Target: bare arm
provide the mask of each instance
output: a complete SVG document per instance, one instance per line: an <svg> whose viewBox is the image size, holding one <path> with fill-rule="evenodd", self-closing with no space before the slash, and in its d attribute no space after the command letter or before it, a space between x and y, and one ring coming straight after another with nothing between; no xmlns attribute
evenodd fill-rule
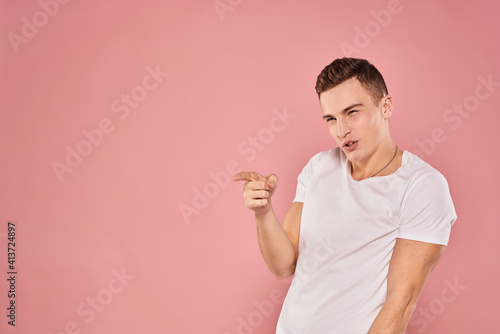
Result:
<svg viewBox="0 0 500 334"><path fill-rule="evenodd" d="M388 288L386 301L372 325L368 334L400 334L405 332L411 316L416 306L417 301L427 278L438 262L444 251L445 246L441 245L422 242L404 239L397 239L395 247L390 261L387 285Z"/></svg>
<svg viewBox="0 0 500 334"><path fill-rule="evenodd" d="M302 203L296 202L292 203L281 225L272 207L271 198L275 191L277 186L277 179L276 175L272 174L266 177L254 172L240 172L232 178L236 181L245 180L243 188L245 203L247 207L254 211L256 222L259 248L268 267L275 276L280 279L286 278L294 273L298 254L298 247L300 220L302 209Z"/></svg>

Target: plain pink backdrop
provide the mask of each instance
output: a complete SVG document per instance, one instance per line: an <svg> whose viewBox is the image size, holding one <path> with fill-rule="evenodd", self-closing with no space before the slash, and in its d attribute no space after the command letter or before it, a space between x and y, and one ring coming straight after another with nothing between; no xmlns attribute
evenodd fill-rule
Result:
<svg viewBox="0 0 500 334"><path fill-rule="evenodd" d="M477 98L477 87L487 78L500 82L500 49L498 42L500 4L496 1L307 1L89 1L0 1L1 20L0 141L2 158L0 193L1 333L273 333L281 305L277 297L286 293L290 280L278 281L268 271L259 253L252 213L244 206L240 184L226 181L226 169L241 169L278 174L280 181L273 202L278 216L282 218L293 198L298 174L311 155L334 146L323 121L313 86L318 72L335 58L347 55L369 59L382 73L396 104L390 127L399 147L417 153L446 176L459 217L444 256L427 283L407 333L499 333L496 321L500 291L498 203L499 193L498 158L500 85L479 88L481 99ZM7 221L17 222L16 327L7 326ZM53 166L65 165L68 148L87 154L58 176ZM137 105L127 108L120 100L123 94L137 96ZM91 132L104 122L109 133ZM465 104L469 110L461 115L452 109ZM156 70L164 74L155 82L149 73ZM84 131L96 134L91 147ZM122 283L115 276L123 271L128 278ZM462 287L454 292L448 286L455 283ZM286 113L288 118L275 118Z"/></svg>

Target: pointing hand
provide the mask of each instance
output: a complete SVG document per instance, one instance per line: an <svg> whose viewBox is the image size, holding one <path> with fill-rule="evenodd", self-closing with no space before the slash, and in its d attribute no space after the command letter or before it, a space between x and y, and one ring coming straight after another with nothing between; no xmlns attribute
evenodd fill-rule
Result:
<svg viewBox="0 0 500 334"><path fill-rule="evenodd" d="M271 198L275 191L277 186L278 179L275 174L269 174L268 176L264 176L256 172L248 172L242 171L233 176L233 181L245 181L243 187L243 194L245 201L245 205L256 213L266 213L271 207Z"/></svg>

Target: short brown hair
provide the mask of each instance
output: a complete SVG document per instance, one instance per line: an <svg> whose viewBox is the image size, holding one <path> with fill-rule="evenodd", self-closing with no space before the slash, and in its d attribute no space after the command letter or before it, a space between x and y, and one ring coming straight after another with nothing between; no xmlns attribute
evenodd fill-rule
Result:
<svg viewBox="0 0 500 334"><path fill-rule="evenodd" d="M315 88L319 98L321 93L342 83L347 80L355 77L367 90L371 95L375 105L378 105L383 96L387 95L388 91L384 80L380 72L370 63L366 59L350 58L340 58L335 60L324 68L318 76L317 79Z"/></svg>

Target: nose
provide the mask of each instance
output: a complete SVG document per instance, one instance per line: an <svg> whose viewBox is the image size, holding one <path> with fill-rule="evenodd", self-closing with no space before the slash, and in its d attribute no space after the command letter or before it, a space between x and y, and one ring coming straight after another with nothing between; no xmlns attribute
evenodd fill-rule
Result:
<svg viewBox="0 0 500 334"><path fill-rule="evenodd" d="M337 122L337 130L339 138L345 138L351 131L349 125L345 121L338 119Z"/></svg>

